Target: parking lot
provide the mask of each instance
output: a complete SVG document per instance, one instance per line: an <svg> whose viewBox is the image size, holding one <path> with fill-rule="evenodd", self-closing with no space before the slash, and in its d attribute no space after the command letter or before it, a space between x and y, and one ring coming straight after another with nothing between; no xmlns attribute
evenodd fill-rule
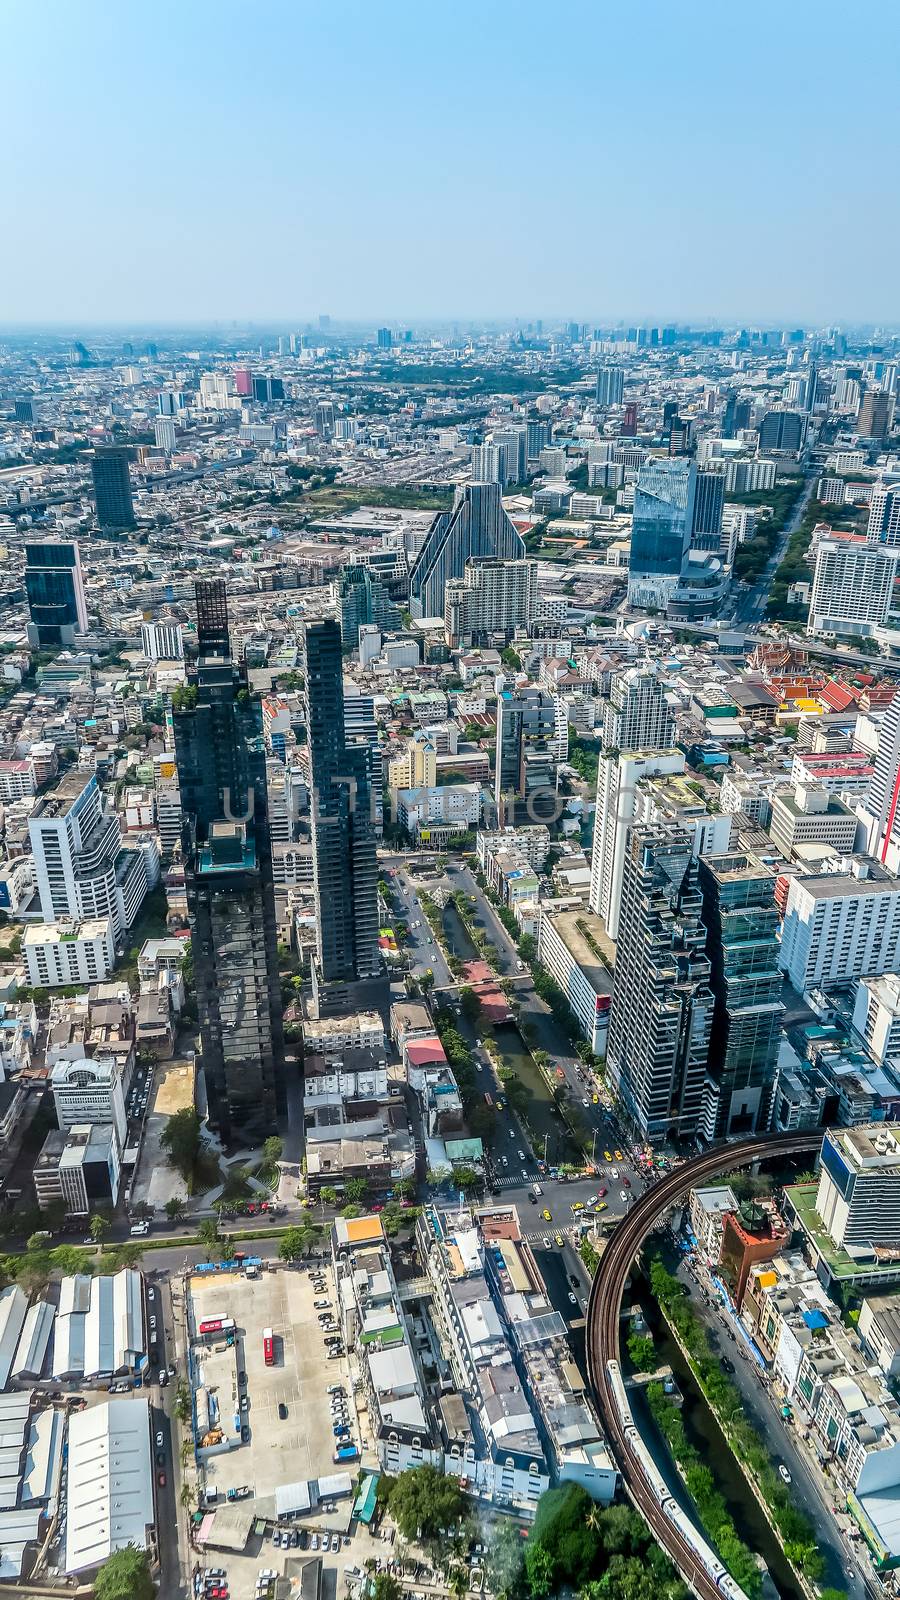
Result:
<svg viewBox="0 0 900 1600"><path fill-rule="evenodd" d="M329 1360L315 1301L327 1300L337 1312L330 1265L318 1269L324 1278L324 1288L315 1287L312 1268L274 1267L251 1281L237 1274L195 1275L190 1284L194 1328L207 1318L230 1316L236 1323L237 1372L247 1374L240 1386L248 1401L240 1416L249 1431L249 1441L206 1462L206 1485L226 1498L229 1488L249 1486L253 1495L246 1502L256 1515L275 1519L275 1491L278 1486L329 1477L342 1469L333 1460L336 1443L329 1386L343 1385L347 1401L349 1443L359 1446L359 1433L345 1358ZM343 1532L349 1523L351 1496L336 1500L334 1513L324 1516L313 1508L308 1520ZM265 1328L274 1334L274 1365L266 1365L263 1345ZM232 1406L230 1377L221 1398L223 1413ZM358 1461L345 1468L355 1477Z"/></svg>

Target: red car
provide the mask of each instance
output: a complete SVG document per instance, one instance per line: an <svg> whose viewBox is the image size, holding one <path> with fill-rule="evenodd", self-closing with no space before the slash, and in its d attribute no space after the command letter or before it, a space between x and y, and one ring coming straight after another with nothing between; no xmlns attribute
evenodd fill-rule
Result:
<svg viewBox="0 0 900 1600"><path fill-rule="evenodd" d="M160 1487L166 1487L166 1475L164 1471L160 1471L157 1475L157 1482Z"/></svg>
<svg viewBox="0 0 900 1600"><path fill-rule="evenodd" d="M601 1198L605 1197L608 1191L607 1186L602 1186L598 1191L599 1197Z"/></svg>
<svg viewBox="0 0 900 1600"><path fill-rule="evenodd" d="M622 1181L624 1187L628 1188L632 1187L629 1178L623 1175L621 1182Z"/></svg>

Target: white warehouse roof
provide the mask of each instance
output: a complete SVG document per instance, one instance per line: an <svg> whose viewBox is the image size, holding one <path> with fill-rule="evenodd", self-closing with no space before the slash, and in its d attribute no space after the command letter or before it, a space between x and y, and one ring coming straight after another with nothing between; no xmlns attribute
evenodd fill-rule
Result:
<svg viewBox="0 0 900 1600"><path fill-rule="evenodd" d="M138 1396L110 1400L70 1415L68 1434L68 1513L64 1569L69 1574L95 1569L115 1551L131 1544L146 1550L154 1516L149 1400Z"/></svg>
<svg viewBox="0 0 900 1600"><path fill-rule="evenodd" d="M140 1272L124 1268L113 1276L97 1276L91 1282L90 1305L85 1321L84 1358L84 1377L88 1378L113 1374L134 1368L138 1357L144 1350L142 1284Z"/></svg>
<svg viewBox="0 0 900 1600"><path fill-rule="evenodd" d="M17 1380L41 1377L55 1317L55 1308L47 1301L36 1301L28 1310L18 1344L11 1375Z"/></svg>
<svg viewBox="0 0 900 1600"><path fill-rule="evenodd" d="M11 1369L27 1312L27 1297L18 1285L12 1285L0 1291L0 1389L5 1389L8 1383Z"/></svg>

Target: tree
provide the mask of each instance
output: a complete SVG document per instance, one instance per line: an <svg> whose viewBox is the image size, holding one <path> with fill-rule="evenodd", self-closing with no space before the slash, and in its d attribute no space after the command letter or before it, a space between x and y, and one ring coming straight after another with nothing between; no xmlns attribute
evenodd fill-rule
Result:
<svg viewBox="0 0 900 1600"><path fill-rule="evenodd" d="M186 1213L186 1209L184 1201L179 1196L172 1196L165 1202L165 1211L168 1218L171 1222L176 1223L182 1220Z"/></svg>
<svg viewBox="0 0 900 1600"><path fill-rule="evenodd" d="M345 1181L344 1192L346 1201L355 1205L365 1204L368 1196L368 1182L362 1178L352 1178Z"/></svg>
<svg viewBox="0 0 900 1600"><path fill-rule="evenodd" d="M392 1574L385 1572L376 1573L369 1586L369 1592L372 1600L402 1600L404 1590L400 1582Z"/></svg>
<svg viewBox="0 0 900 1600"><path fill-rule="evenodd" d="M95 1214L91 1217L90 1228L90 1235L95 1244L99 1244L108 1233L111 1225L109 1219L99 1214Z"/></svg>
<svg viewBox="0 0 900 1600"><path fill-rule="evenodd" d="M413 1179L407 1178L403 1178L394 1183L394 1191L397 1198L404 1199L412 1199L415 1194L415 1183Z"/></svg>
<svg viewBox="0 0 900 1600"><path fill-rule="evenodd" d="M155 1207L146 1201L142 1200L136 1203L132 1209L132 1215L139 1219L150 1220L155 1214Z"/></svg>
<svg viewBox="0 0 900 1600"><path fill-rule="evenodd" d="M600 1537L589 1521L592 1503L584 1488L568 1482L545 1493L539 1501L535 1520L525 1549L525 1560L529 1583L535 1600L568 1584L580 1585L588 1579L600 1546Z"/></svg>
<svg viewBox="0 0 900 1600"><path fill-rule="evenodd" d="M110 1556L98 1573L94 1585L95 1600L152 1600L157 1591L150 1575L149 1561L146 1552L131 1544Z"/></svg>
<svg viewBox="0 0 900 1600"><path fill-rule="evenodd" d="M487 1585L499 1600L516 1600L523 1586L524 1572L524 1543L518 1528L514 1523L504 1520L494 1528L492 1538L488 1545L485 1565Z"/></svg>
<svg viewBox="0 0 900 1600"><path fill-rule="evenodd" d="M162 1147L166 1150L170 1164L187 1180L193 1173L200 1150L200 1120L195 1108L184 1108L168 1118L160 1139Z"/></svg>
<svg viewBox="0 0 900 1600"><path fill-rule="evenodd" d="M470 1195L481 1187L482 1181L480 1174L470 1166L454 1166L452 1173L452 1179L455 1188L465 1195Z"/></svg>
<svg viewBox="0 0 900 1600"><path fill-rule="evenodd" d="M323 1186L319 1191L319 1198L325 1206L337 1206L339 1199L337 1190L331 1186Z"/></svg>
<svg viewBox="0 0 900 1600"><path fill-rule="evenodd" d="M470 986L462 986L459 991L460 1010L465 1020L472 1026L480 1019L482 1010L480 998Z"/></svg>
<svg viewBox="0 0 900 1600"><path fill-rule="evenodd" d="M199 1224L197 1231L200 1243L207 1249L211 1256L215 1254L221 1258L223 1241L220 1237L218 1220L214 1218L202 1218Z"/></svg>
<svg viewBox="0 0 900 1600"><path fill-rule="evenodd" d="M408 1542L419 1541L428 1545L444 1540L444 1531L460 1524L465 1514L466 1502L458 1482L429 1464L408 1469L398 1476L390 1492L389 1509L402 1535Z"/></svg>
<svg viewBox="0 0 900 1600"><path fill-rule="evenodd" d="M300 1258L305 1252L309 1242L310 1230L305 1226L288 1228L282 1236L279 1246L279 1256L281 1260L291 1262Z"/></svg>
<svg viewBox="0 0 900 1600"><path fill-rule="evenodd" d="M282 1157L283 1151L283 1142L279 1136L270 1136L264 1142L262 1156L262 1165L264 1170L273 1172Z"/></svg>

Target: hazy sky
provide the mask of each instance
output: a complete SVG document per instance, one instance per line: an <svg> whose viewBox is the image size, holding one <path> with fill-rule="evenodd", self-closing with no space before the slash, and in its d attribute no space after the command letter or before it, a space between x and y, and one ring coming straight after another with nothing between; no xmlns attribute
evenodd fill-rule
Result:
<svg viewBox="0 0 900 1600"><path fill-rule="evenodd" d="M616 0L540 4L527 0L60 0L0 0L0 323L275 319L291 326L317 314L398 321L446 317L699 318L818 323L899 320L900 207L897 200L900 9L894 0L752 0Z"/></svg>

